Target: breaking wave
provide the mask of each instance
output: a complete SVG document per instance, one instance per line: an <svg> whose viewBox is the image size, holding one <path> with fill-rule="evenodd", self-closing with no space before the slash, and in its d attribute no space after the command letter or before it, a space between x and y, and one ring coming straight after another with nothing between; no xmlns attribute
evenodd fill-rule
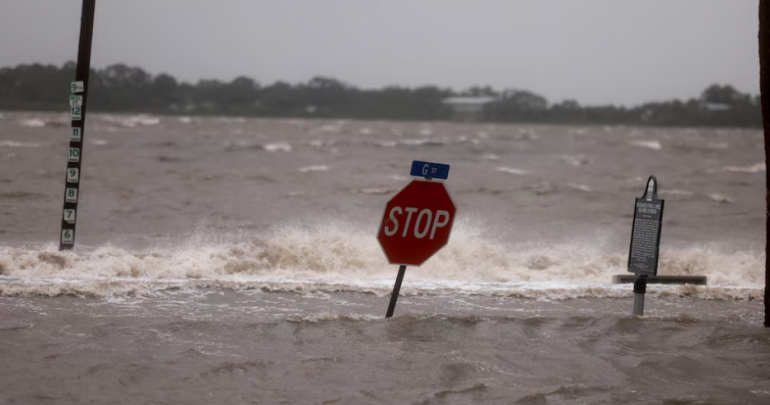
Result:
<svg viewBox="0 0 770 405"><path fill-rule="evenodd" d="M0 147L23 148L37 148L41 146L43 145L40 143L25 142L13 141L0 141Z"/></svg>
<svg viewBox="0 0 770 405"><path fill-rule="evenodd" d="M151 126L158 125L161 121L160 117L142 114L138 115L101 114L103 115L97 115L93 118L98 121L120 125L124 127L133 128L139 126Z"/></svg>
<svg viewBox="0 0 770 405"><path fill-rule="evenodd" d="M28 119L23 119L19 121L19 124L24 127L36 128L45 127L47 123L43 120L38 118L30 118Z"/></svg>
<svg viewBox="0 0 770 405"><path fill-rule="evenodd" d="M207 232L198 232L183 243L137 252L110 245L59 253L54 245L20 248L0 247L0 295L56 295L105 296L135 294L150 294L155 291L185 288L262 289L268 291L349 291L385 295L390 292L397 268L388 264L369 227L339 222L332 222L313 226L288 226L276 229L268 236L257 237L252 234L228 234L209 237ZM510 245L483 237L480 229L459 223L455 226L450 244L420 268L408 268L403 294L477 294L549 299L565 299L587 297L628 297L631 293L629 286L611 284L612 275L625 273L626 258L624 252L607 252L595 244L581 243ZM708 277L709 287L683 286L651 286L651 293L726 299L752 299L761 297L765 255L749 251L724 252L714 248L696 247L685 249L665 249L661 252L660 275L704 275Z"/></svg>

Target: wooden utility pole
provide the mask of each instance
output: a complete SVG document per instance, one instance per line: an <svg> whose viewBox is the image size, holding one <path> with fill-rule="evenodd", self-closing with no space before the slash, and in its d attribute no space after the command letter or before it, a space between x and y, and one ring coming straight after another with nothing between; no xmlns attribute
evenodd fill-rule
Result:
<svg viewBox="0 0 770 405"><path fill-rule="evenodd" d="M760 82L760 86L764 133L764 140L766 167L770 153L770 0L760 0L759 13L760 26L759 31ZM765 312L765 316L764 327L770 327L770 175L766 170L766 254L765 277L765 294L764 298Z"/></svg>

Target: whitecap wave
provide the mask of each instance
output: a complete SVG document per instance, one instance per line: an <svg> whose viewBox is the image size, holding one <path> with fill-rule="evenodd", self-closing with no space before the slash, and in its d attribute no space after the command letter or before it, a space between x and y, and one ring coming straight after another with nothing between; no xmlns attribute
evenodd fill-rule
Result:
<svg viewBox="0 0 770 405"><path fill-rule="evenodd" d="M271 152L291 152L293 147L289 144L285 142L278 142L276 143L270 143L263 145L263 147L266 151Z"/></svg>
<svg viewBox="0 0 770 405"><path fill-rule="evenodd" d="M298 169L298 171L303 173L312 172L321 172L328 171L329 167L325 165L312 165L308 166L305 166Z"/></svg>
<svg viewBox="0 0 770 405"><path fill-rule="evenodd" d="M728 166L723 169L724 171L728 172L751 173L757 173L766 171L766 164L763 162L762 162L749 166Z"/></svg>
<svg viewBox="0 0 770 405"><path fill-rule="evenodd" d="M152 126L157 125L162 121L159 117L147 115L135 115L131 116L113 115L101 115L103 116L98 116L100 120L110 123L121 125L121 126L131 128L139 126Z"/></svg>
<svg viewBox="0 0 770 405"><path fill-rule="evenodd" d="M663 145L659 142L661 141L653 140L640 140L638 141L630 141L629 143L634 146L642 147L654 150L661 150Z"/></svg>
<svg viewBox="0 0 770 405"><path fill-rule="evenodd" d="M497 171L505 173L513 174L518 175L526 175L528 172L525 170L509 167L499 167L498 166Z"/></svg>
<svg viewBox="0 0 770 405"><path fill-rule="evenodd" d="M22 126L32 128L41 128L46 126L46 122L44 120L37 118L31 118L27 119L23 119L18 122Z"/></svg>
<svg viewBox="0 0 770 405"><path fill-rule="evenodd" d="M32 248L0 247L0 295L52 295L69 294L91 296L139 294L171 288L200 288L261 289L273 291L352 291L386 295L391 289L397 268L387 263L371 229L344 223L328 223L310 227L283 227L267 237L243 235L195 236L183 244L141 252L135 252L113 246L104 246L88 251L57 251L54 245ZM628 286L611 285L612 274L625 274L626 256L621 252L607 252L592 244L574 243L510 246L482 237L480 230L461 223L456 225L449 244L420 268L409 267L403 290L404 294L474 294L556 299L587 297L627 297L630 293ZM664 275L703 275L709 278L709 287L683 286L651 286L654 294L690 295L708 298L750 299L760 297L763 280L764 254L748 251L726 252L711 248L662 249L659 274Z"/></svg>
<svg viewBox="0 0 770 405"><path fill-rule="evenodd" d="M42 146L44 144L31 142L8 141L0 141L0 147L25 148L37 148Z"/></svg>

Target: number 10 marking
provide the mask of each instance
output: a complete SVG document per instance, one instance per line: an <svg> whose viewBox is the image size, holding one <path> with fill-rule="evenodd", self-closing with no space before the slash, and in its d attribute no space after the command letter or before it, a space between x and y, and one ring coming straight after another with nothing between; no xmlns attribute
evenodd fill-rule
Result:
<svg viewBox="0 0 770 405"><path fill-rule="evenodd" d="M79 162L80 160L80 149L76 148L70 148L69 151L68 161L71 162Z"/></svg>

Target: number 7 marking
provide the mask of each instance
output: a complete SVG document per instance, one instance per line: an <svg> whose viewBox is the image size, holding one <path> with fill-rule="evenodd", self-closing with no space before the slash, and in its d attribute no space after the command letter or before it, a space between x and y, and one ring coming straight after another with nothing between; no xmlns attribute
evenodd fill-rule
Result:
<svg viewBox="0 0 770 405"><path fill-rule="evenodd" d="M64 212L64 219L67 223L74 224L75 222L76 215L75 214L75 210L73 209L65 209Z"/></svg>

